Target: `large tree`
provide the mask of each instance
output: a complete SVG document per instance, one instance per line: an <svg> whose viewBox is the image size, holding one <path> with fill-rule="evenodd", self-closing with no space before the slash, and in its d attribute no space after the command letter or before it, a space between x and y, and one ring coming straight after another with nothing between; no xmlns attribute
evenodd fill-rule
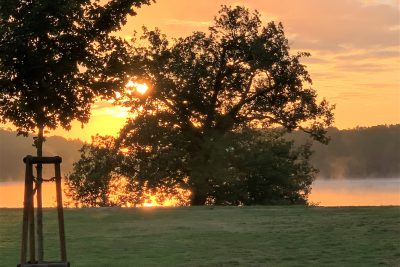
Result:
<svg viewBox="0 0 400 267"><path fill-rule="evenodd" d="M122 42L109 34L118 29L126 22L127 15L135 15L135 9L140 7L144 4L149 4L151 0L111 0L102 5L96 0L8 0L0 2L0 121L5 122L11 122L21 134L37 131L37 136L34 143L37 149L37 155L42 156L43 133L45 129L54 129L60 126L66 129L70 128L71 121L75 119L85 124L88 120L90 115L90 106L96 97L110 96L112 92L112 83L120 84L124 82L117 79L110 81L103 74L113 68L113 59L110 55L113 49ZM38 221L38 231L41 231L41 165L37 168ZM39 260L42 260L42 251L39 247Z"/></svg>
<svg viewBox="0 0 400 267"><path fill-rule="evenodd" d="M209 140L203 143L203 153L207 153L207 162L200 162L204 158L198 157L190 168L190 176L204 176L209 178L206 204L225 205L284 204L306 204L311 187L317 170L310 165L309 158L311 154L310 145L295 146L293 141L288 141L283 138L284 131L280 130L244 129L239 132L230 132L215 140ZM121 151L117 138L96 136L90 144L85 144L81 150L81 158L74 165L73 172L66 176L68 185L67 194L76 205L96 207L101 206L129 206L144 205L153 195L161 205L165 200L173 198L175 204L186 205L190 203L189 180L184 178L188 171L188 165L185 161L185 152L178 143L168 149L164 148L160 151L152 151L151 147L147 146L142 150L134 148L135 152Z"/></svg>
<svg viewBox="0 0 400 267"><path fill-rule="evenodd" d="M121 97L121 103L131 108L135 114L122 130L116 144L126 152L125 174L133 179L132 184L136 181L146 181L148 185L186 188L191 191L191 205L203 205L213 194L217 180L225 177L218 177L214 167L224 163L212 160L213 154L219 145L232 133L240 133L249 128L267 129L281 127L287 131L298 129L305 131L318 141L326 142L325 130L333 121L333 108L325 99L318 103L316 91L311 88L311 79L305 67L299 60L308 53L290 54L289 47L282 24L271 22L263 27L259 12L251 12L243 7L229 7L223 6L208 33L196 32L187 37L175 39L172 43L157 30L153 31L146 30L143 39L147 42L145 46L139 47L134 43L124 47L116 56L128 54L130 58L127 64L120 66L123 73L132 73L132 79L149 84L150 90L142 97L135 97L129 89Z"/></svg>

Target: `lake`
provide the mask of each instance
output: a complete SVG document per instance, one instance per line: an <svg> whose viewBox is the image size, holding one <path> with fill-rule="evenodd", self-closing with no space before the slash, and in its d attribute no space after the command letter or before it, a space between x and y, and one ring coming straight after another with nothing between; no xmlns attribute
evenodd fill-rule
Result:
<svg viewBox="0 0 400 267"><path fill-rule="evenodd" d="M400 205L400 178L383 178L381 179L337 179L329 180L319 179L314 182L312 192L309 197L310 202L322 206L370 206L393 205ZM23 206L23 202L24 182L0 182L0 207L18 208ZM56 202L55 191L55 183L43 183L43 207L54 207Z"/></svg>
<svg viewBox="0 0 400 267"><path fill-rule="evenodd" d="M319 179L314 182L312 192L309 198L311 202L318 203L322 206L370 206L393 205L400 205L400 178L377 178L373 179L333 179L329 180Z"/></svg>

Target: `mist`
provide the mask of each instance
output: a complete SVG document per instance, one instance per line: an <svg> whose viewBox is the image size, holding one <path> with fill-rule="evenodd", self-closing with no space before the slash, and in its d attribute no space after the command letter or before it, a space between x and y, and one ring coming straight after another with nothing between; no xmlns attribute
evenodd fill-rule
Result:
<svg viewBox="0 0 400 267"><path fill-rule="evenodd" d="M352 129L342 130L335 128L329 128L327 134L331 139L328 145L321 144L317 142L312 142L312 149L315 151L311 158L311 163L319 170L318 179L334 179L387 178L395 178L400 177L400 124L388 126L384 125L365 128L360 127ZM297 131L288 135L288 139L292 139L298 144L304 144L309 140L306 134Z"/></svg>
<svg viewBox="0 0 400 267"><path fill-rule="evenodd" d="M0 182L11 181L23 181L25 168L23 161L23 158L27 155L35 155L36 153L35 147L33 147L33 136L28 137L18 136L16 132L9 130L0 129ZM73 162L78 160L80 156L79 150L82 146L83 142L79 140L69 140L59 136L46 137L46 141L44 144L44 156L61 156L63 161L61 167L64 174L72 171ZM53 170L49 170L49 166L44 165L44 176L52 175Z"/></svg>
<svg viewBox="0 0 400 267"><path fill-rule="evenodd" d="M370 178L379 179L400 177L400 124L388 126L377 126L366 128L358 128L346 130L339 130L335 128L328 129L328 135L332 139L328 145L324 145L313 141L312 148L315 152L311 158L312 165L319 170L316 180L325 179L361 179ZM17 136L15 131L0 129L0 182L9 181L23 181L24 177L24 165L22 161L23 157L29 154L34 155L36 151L32 145L33 141L32 136L27 137ZM65 174L71 171L73 166L73 162L79 160L80 155L79 150L82 146L83 142L76 139L72 140L57 136L50 136L44 144L44 155L51 156L57 155L63 157L62 168L62 172ZM309 141L306 134L296 131L287 136L292 139L298 144L303 144Z"/></svg>

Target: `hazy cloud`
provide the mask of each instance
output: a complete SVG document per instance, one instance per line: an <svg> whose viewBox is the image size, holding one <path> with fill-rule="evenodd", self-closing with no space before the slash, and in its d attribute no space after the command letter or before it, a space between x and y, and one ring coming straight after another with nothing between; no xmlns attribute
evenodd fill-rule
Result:
<svg viewBox="0 0 400 267"><path fill-rule="evenodd" d="M353 91L349 92L341 92L330 98L335 101L341 100L339 101L344 101L351 100L357 98L366 98L370 97L375 94L374 93L369 91Z"/></svg>
<svg viewBox="0 0 400 267"><path fill-rule="evenodd" d="M114 104L111 103L107 101L101 101L94 103L92 106L92 111L99 110L106 108L109 108L114 107Z"/></svg>
<svg viewBox="0 0 400 267"><path fill-rule="evenodd" d="M271 13L279 14L278 17L284 24L288 32L297 34L295 38L291 40L296 48L342 51L349 48L379 48L398 45L399 41L399 11L397 7L385 4L380 4L377 0L375 5L366 5L359 1L353 0L331 1L309 0L296 1L282 0L278 5L273 1L266 1L263 3L255 3L259 1L252 1L256 7L268 10Z"/></svg>
<svg viewBox="0 0 400 267"><path fill-rule="evenodd" d="M359 87L375 89L383 89L390 88L388 89L395 88L399 85L398 84L384 83L357 83L359 84L355 84L355 86Z"/></svg>
<svg viewBox="0 0 400 267"><path fill-rule="evenodd" d="M164 23L167 25L176 25L190 27L208 27L212 24L211 23L210 21L201 21L187 20L169 19Z"/></svg>
<svg viewBox="0 0 400 267"><path fill-rule="evenodd" d="M392 58L398 58L400 55L400 51L398 50L389 50L377 51L371 50L373 51L354 52L350 54L336 56L335 59L340 60L346 60L344 61L351 60L374 59L375 58L383 59Z"/></svg>
<svg viewBox="0 0 400 267"><path fill-rule="evenodd" d="M338 70L342 71L351 72L383 72L391 70L395 70L396 68L395 66L391 66L382 64L366 63L358 63L350 62L349 60L349 62L337 64L335 68Z"/></svg>

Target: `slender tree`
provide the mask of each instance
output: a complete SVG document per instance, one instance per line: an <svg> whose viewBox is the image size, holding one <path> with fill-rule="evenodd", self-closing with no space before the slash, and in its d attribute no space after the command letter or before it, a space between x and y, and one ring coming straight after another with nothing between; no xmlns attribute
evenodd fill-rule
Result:
<svg viewBox="0 0 400 267"><path fill-rule="evenodd" d="M0 2L0 118L2 122L11 122L17 129L19 133L25 135L30 132L37 131L34 143L38 156L42 156L42 150L45 129L54 129L60 126L66 129L70 129L71 121L75 119L85 124L88 120L90 115L90 106L96 97L110 96L112 92L112 83L124 83L117 79L110 81L104 75L114 64L110 53L121 41L114 37L110 36L111 32L118 30L126 21L128 15L136 15L135 10L145 4L150 4L150 0L111 0L102 5L96 0L8 0ZM43 259L41 216L41 195L42 167L38 165L36 182L38 201L38 242L39 260Z"/></svg>

